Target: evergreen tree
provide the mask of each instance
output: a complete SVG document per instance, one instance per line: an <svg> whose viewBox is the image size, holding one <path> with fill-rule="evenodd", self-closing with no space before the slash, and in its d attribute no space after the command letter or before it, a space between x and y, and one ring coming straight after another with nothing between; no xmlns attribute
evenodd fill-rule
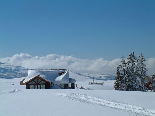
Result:
<svg viewBox="0 0 155 116"><path fill-rule="evenodd" d="M126 64L127 64L124 58L125 57L122 57L121 64L121 78L122 76L121 84L121 90L126 90L126 82L127 76L126 67L127 69Z"/></svg>
<svg viewBox="0 0 155 116"><path fill-rule="evenodd" d="M136 71L135 73L136 69L136 63L137 59L134 54L134 53L135 52L131 53L127 59L128 60L127 63L127 78L126 82L127 90L129 91L133 91L137 90L136 81L137 76L136 78Z"/></svg>
<svg viewBox="0 0 155 116"><path fill-rule="evenodd" d="M155 75L153 75L152 78L151 91L155 92Z"/></svg>
<svg viewBox="0 0 155 116"><path fill-rule="evenodd" d="M140 55L138 59L135 57L134 53L135 52L131 53L127 59L127 63L124 58L124 57L122 58L120 66L119 64L117 68L117 73L116 80L114 84L115 84L114 86L116 90L134 91L142 91L146 90L145 83L146 71L147 71L146 66L144 63L145 61L145 59L142 54Z"/></svg>
<svg viewBox="0 0 155 116"><path fill-rule="evenodd" d="M126 80L126 63L124 57L122 57L121 63L123 63L117 66L117 71L116 76L117 74L116 78L116 82L114 83L115 85L114 86L116 90L126 90L126 84L125 86Z"/></svg>
<svg viewBox="0 0 155 116"><path fill-rule="evenodd" d="M116 75L116 80L114 84L115 91L116 90L120 90L121 79L120 75L119 66L117 66L117 72L116 73L117 77Z"/></svg>
<svg viewBox="0 0 155 116"><path fill-rule="evenodd" d="M137 71L136 69L138 80L139 78L139 90L145 91L147 89L146 86L145 79L147 75L146 74L147 71L146 66L144 63L146 61L143 55L142 56L142 52L137 61Z"/></svg>

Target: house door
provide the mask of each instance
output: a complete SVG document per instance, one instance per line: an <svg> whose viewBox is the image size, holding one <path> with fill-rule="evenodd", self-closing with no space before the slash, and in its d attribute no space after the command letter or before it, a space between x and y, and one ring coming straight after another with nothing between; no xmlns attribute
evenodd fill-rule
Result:
<svg viewBox="0 0 155 116"><path fill-rule="evenodd" d="M64 84L64 89L68 89L68 84Z"/></svg>

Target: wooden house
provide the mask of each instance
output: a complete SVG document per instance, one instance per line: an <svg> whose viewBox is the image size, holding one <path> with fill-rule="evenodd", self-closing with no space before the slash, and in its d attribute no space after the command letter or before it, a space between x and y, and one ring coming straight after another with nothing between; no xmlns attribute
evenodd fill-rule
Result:
<svg viewBox="0 0 155 116"><path fill-rule="evenodd" d="M22 85L26 85L26 89L75 89L75 84L76 80L71 78L69 78L69 71L65 69L45 69L47 70L40 69L40 70L35 69L31 69L29 70L28 71L28 76L19 83Z"/></svg>

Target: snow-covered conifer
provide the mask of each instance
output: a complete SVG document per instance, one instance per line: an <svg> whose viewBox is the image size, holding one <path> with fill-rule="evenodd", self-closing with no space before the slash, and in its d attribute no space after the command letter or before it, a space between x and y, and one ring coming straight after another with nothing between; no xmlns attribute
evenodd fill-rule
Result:
<svg viewBox="0 0 155 116"><path fill-rule="evenodd" d="M116 90L120 90L121 80L119 68L121 67L117 66L117 72L116 73L117 77L116 75L116 80L114 84L115 91Z"/></svg>
<svg viewBox="0 0 155 116"><path fill-rule="evenodd" d="M117 75L115 85L115 89L119 90L132 91L145 91L146 89L145 80L146 74L147 68L146 70L146 65L144 64L145 60L144 56L141 54L138 59L135 57L134 52L132 53L131 53L127 59L127 61L125 61L124 57L122 58L121 63L117 68L117 73L116 73Z"/></svg>
<svg viewBox="0 0 155 116"><path fill-rule="evenodd" d="M136 71L137 75L137 79L138 77L140 81L139 84L139 89L145 91L146 90L146 86L145 79L147 75L146 74L147 71L146 66L144 63L146 61L143 55L142 56L142 52L137 61L137 67Z"/></svg>
<svg viewBox="0 0 155 116"><path fill-rule="evenodd" d="M122 57L121 64L117 66L117 74L116 72L117 75L115 85L115 89L118 90L126 90L126 83L125 85L126 81L126 63L124 57Z"/></svg>
<svg viewBox="0 0 155 116"><path fill-rule="evenodd" d="M127 63L127 78L126 82L127 90L132 91L133 91L137 90L136 79L137 78L136 74L135 70L136 72L136 63L137 59L134 54L134 53L135 52L131 53L127 59L128 60Z"/></svg>

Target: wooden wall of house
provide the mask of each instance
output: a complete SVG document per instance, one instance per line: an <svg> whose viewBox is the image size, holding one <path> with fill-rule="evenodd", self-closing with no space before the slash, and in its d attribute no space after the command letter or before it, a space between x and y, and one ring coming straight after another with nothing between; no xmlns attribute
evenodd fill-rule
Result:
<svg viewBox="0 0 155 116"><path fill-rule="evenodd" d="M64 84L64 89L68 89L68 84Z"/></svg>
<svg viewBox="0 0 155 116"><path fill-rule="evenodd" d="M20 85L24 85L26 84L22 82L26 79L22 79L24 80L20 81Z"/></svg>
<svg viewBox="0 0 155 116"><path fill-rule="evenodd" d="M30 85L28 84L26 84L26 89L30 89Z"/></svg>
<svg viewBox="0 0 155 116"><path fill-rule="evenodd" d="M50 89L50 83L46 83L45 85L45 89Z"/></svg>
<svg viewBox="0 0 155 116"><path fill-rule="evenodd" d="M50 89L50 83L45 83L45 89ZM26 89L30 89L30 85L38 85L36 84L31 84L27 83L26 85ZM39 83L39 85L40 85L40 84Z"/></svg>
<svg viewBox="0 0 155 116"><path fill-rule="evenodd" d="M48 83L45 84L45 89L50 89L50 84ZM64 88L61 89L68 89L69 88L68 84L64 84ZM75 83L71 83L71 88L74 89L75 89ZM30 84L26 84L26 89L30 89ZM31 83L31 85L32 85L32 84ZM35 84L34 83L34 85L35 85Z"/></svg>
<svg viewBox="0 0 155 116"><path fill-rule="evenodd" d="M74 89L75 89L75 83L71 83L71 88Z"/></svg>

